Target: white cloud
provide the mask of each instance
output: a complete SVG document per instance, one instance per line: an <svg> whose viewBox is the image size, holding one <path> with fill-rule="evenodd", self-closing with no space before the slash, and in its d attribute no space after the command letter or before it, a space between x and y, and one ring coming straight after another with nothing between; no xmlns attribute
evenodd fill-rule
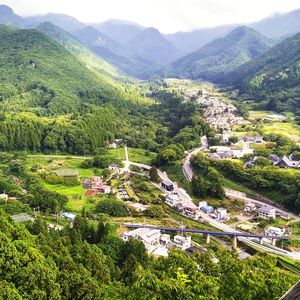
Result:
<svg viewBox="0 0 300 300"><path fill-rule="evenodd" d="M246 23L259 20L276 12L286 12L300 7L300 0L197 0L3 0L2 3L11 6L19 15L26 15L43 14L48 12L65 13L73 16L84 22L100 22L110 18L124 19L134 21L146 26L152 26L157 28L166 33L182 30L184 31L202 27L210 27L223 24L240 23Z"/></svg>

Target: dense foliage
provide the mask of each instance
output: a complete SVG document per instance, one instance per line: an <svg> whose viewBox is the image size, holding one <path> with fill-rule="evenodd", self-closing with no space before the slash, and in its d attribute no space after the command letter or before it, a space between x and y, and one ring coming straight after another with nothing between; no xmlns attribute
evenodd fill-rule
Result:
<svg viewBox="0 0 300 300"><path fill-rule="evenodd" d="M257 104L256 108L272 110L280 112L287 111L294 111L299 117L300 105L299 89L300 79L300 69L299 65L300 57L300 34L296 34L275 46L265 53L249 62L239 67L222 80L223 82L232 84L240 89L240 94L246 99L253 99Z"/></svg>
<svg viewBox="0 0 300 300"><path fill-rule="evenodd" d="M48 231L47 226L42 219L37 219L32 225L28 225L29 232L21 225L12 224L6 215L0 210L0 246L1 250L0 261L0 298L5 299L73 299L175 299L277 299L297 280L296 276L281 270L275 266L277 260L266 256L259 256L241 261L232 253L226 250L216 250L214 255L218 262L213 261L211 252L204 253L196 252L192 257L180 251L172 251L169 257L154 260L146 254L144 245L140 241L134 240L125 243L116 235L112 226L101 222L95 227L90 225L86 218L78 216L72 228L67 227L61 231Z"/></svg>
<svg viewBox="0 0 300 300"><path fill-rule="evenodd" d="M225 160L210 160L199 154L192 159L192 165L197 170L206 170L213 167L229 178L243 184L252 189L263 193L270 194L273 196L272 198L285 207L295 211L300 211L300 174L290 172L276 167L258 166L250 169L246 168L239 161Z"/></svg>

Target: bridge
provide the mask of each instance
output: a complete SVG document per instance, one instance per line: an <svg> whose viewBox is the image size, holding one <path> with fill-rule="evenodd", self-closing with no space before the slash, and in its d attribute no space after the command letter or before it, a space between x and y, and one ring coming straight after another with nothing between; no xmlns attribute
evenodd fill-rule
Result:
<svg viewBox="0 0 300 300"><path fill-rule="evenodd" d="M148 225L130 224L124 224L127 228L132 229L143 228L156 229L164 231L176 232L180 232L193 233L206 235L206 241L208 245L210 242L210 237L213 236L225 236L232 237L232 248L235 249L237 248L237 238L239 237L257 239L262 243L262 242L264 238L269 239L271 239L272 243L272 245L275 245L276 240L287 240L288 238L284 236L275 236L250 234L241 232L227 232L211 231L194 229L178 228L172 228L157 226Z"/></svg>

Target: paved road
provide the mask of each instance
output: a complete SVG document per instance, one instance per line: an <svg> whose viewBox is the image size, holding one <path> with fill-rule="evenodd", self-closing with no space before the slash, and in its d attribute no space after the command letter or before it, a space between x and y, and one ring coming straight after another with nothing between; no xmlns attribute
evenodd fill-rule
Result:
<svg viewBox="0 0 300 300"><path fill-rule="evenodd" d="M269 245L268 243L262 244L262 245L254 241L247 238L240 237L237 239L252 247L269 252L279 255L282 255L291 258L300 260L300 253L295 253L283 250L283 249ZM241 232L233 228L228 225L211 218L211 217L200 211L200 217L207 222L212 226L222 231L230 232L235 233L239 233ZM191 198L184 189L178 187L175 183L170 180L165 172L158 170L158 174L162 181L167 180L171 181L174 186L174 192L178 194L181 199L185 202L189 203L194 204ZM126 158L128 159L125 162L129 169L130 165L133 165L141 167L150 169L152 167L147 165L130 162L127 154ZM189 163L187 162L189 155L188 155L185 162L185 166L188 166L184 173L189 174L189 172L193 172ZM193 153L196 153L204 149L201 147L194 150ZM186 178L190 181L190 179ZM126 145L125 148L126 150Z"/></svg>

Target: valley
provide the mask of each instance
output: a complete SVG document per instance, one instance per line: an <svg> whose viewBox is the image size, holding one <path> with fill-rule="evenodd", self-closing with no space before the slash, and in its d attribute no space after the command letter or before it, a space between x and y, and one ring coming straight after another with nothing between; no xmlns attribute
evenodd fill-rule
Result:
<svg viewBox="0 0 300 300"><path fill-rule="evenodd" d="M0 299L16 300L137 299L225 299L280 299L300 279L300 136L299 9L266 18L256 22L242 22L173 33L164 33L155 27L114 19L84 22L72 16L50 12L38 15L18 14L9 6L0 4L0 284Z"/></svg>

